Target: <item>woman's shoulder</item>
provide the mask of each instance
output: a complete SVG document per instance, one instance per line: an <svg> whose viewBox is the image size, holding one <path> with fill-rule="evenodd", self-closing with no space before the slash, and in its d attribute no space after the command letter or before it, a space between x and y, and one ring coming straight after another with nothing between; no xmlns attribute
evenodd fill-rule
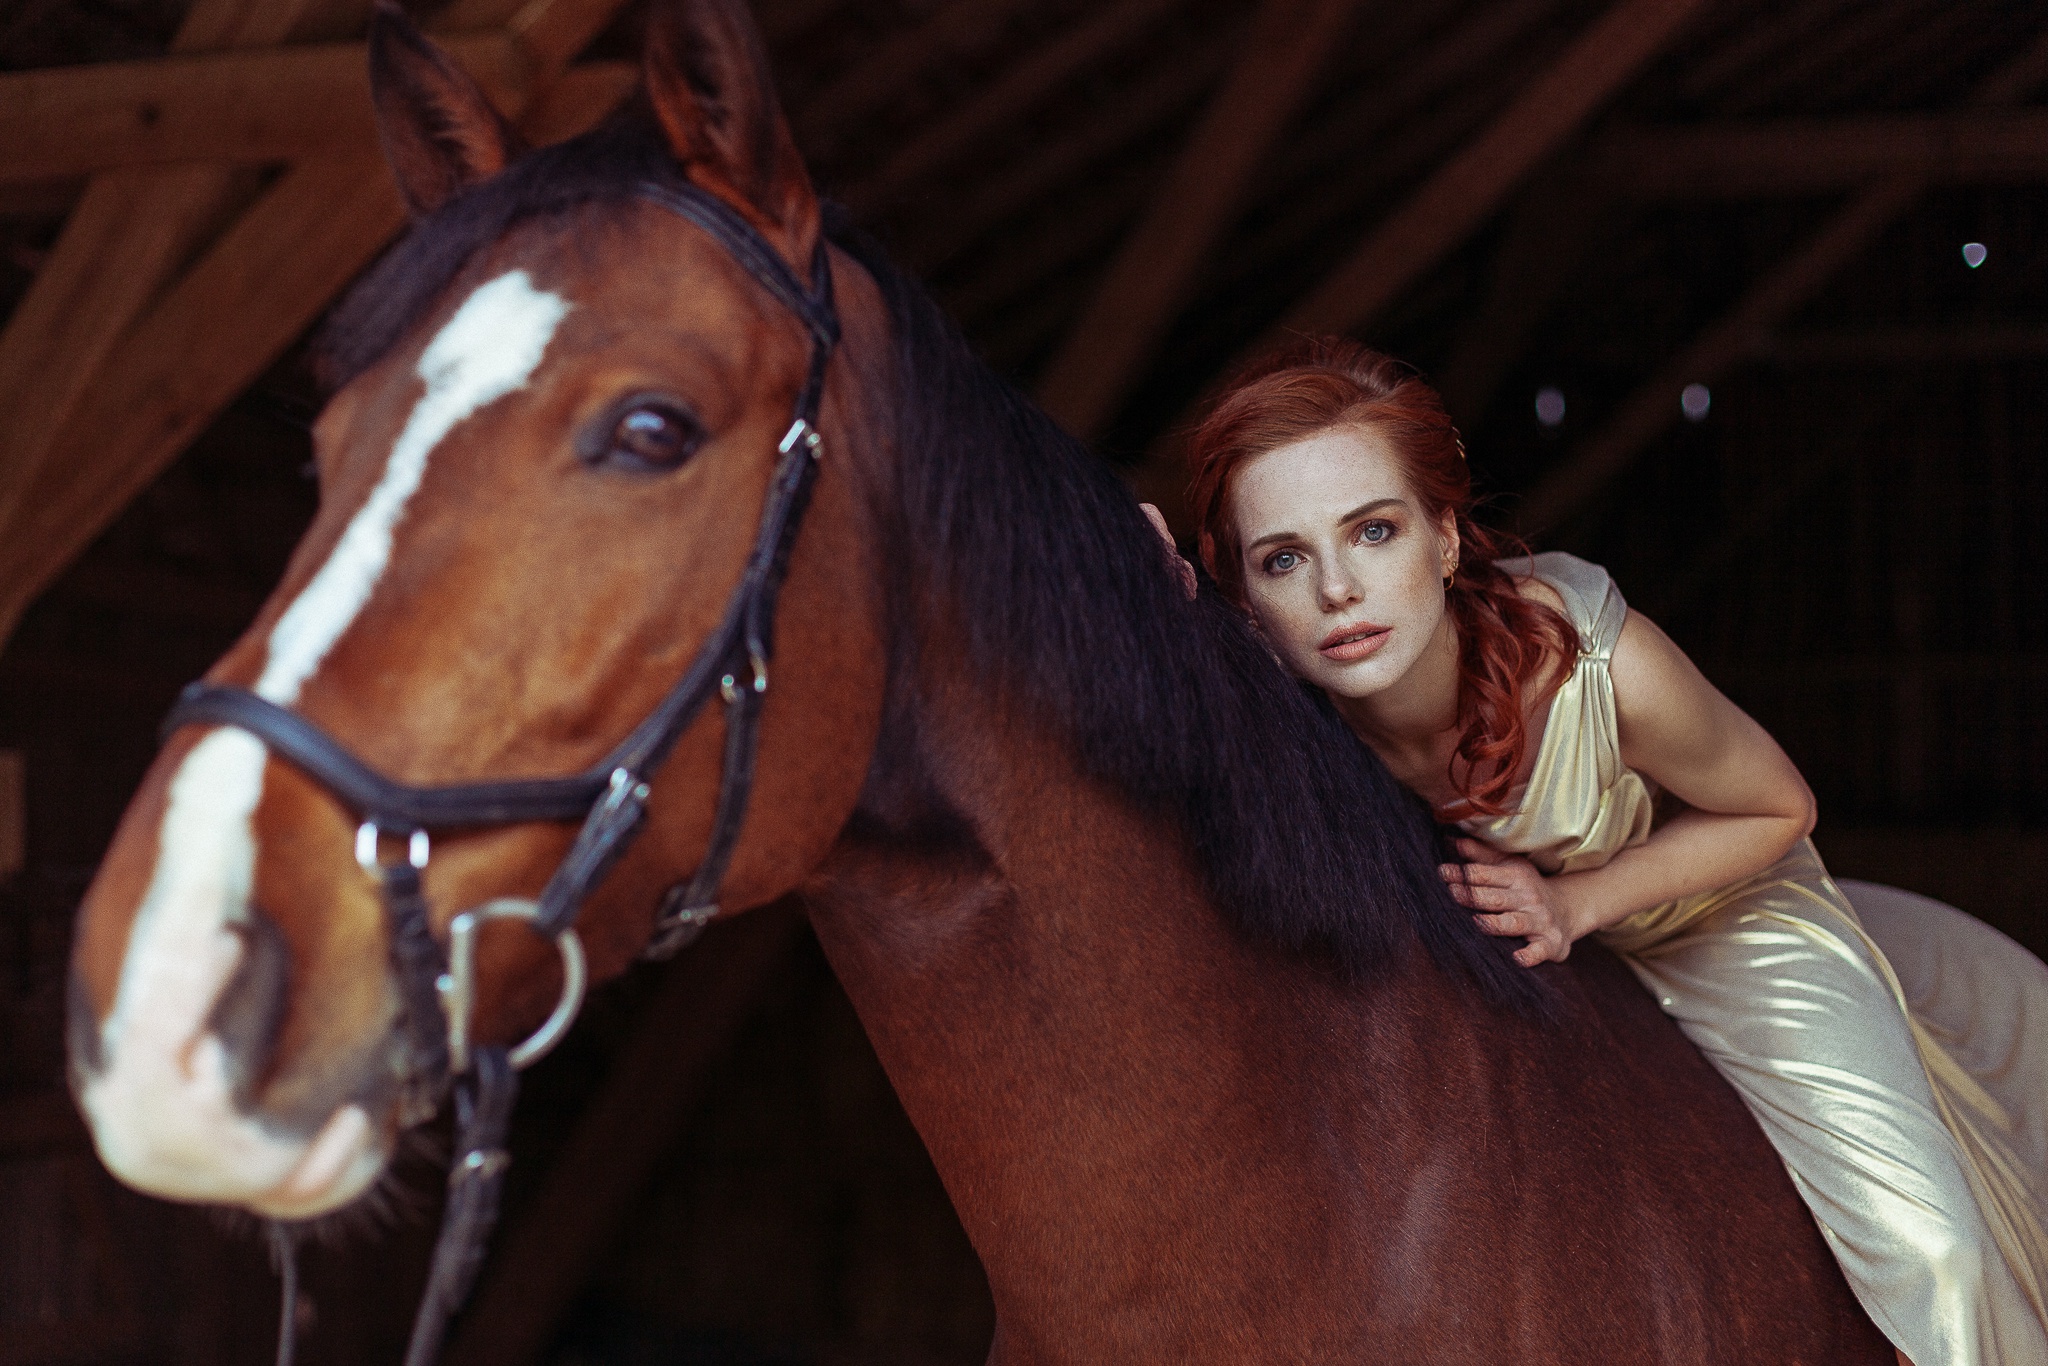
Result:
<svg viewBox="0 0 2048 1366"><path fill-rule="evenodd" d="M1628 610L1606 569L1563 551L1553 551L1501 560L1498 565L1513 577L1522 596L1558 610L1580 635L1585 649L1611 648Z"/></svg>
<svg viewBox="0 0 2048 1366"><path fill-rule="evenodd" d="M1533 574L1515 576L1513 582L1518 595L1524 599L1540 604L1569 617L1568 606L1563 596L1553 584Z"/></svg>

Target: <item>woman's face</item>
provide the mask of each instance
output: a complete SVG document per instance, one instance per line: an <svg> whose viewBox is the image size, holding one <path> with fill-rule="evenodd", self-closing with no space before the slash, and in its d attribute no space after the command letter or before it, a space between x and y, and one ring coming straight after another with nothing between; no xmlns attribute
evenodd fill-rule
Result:
<svg viewBox="0 0 2048 1366"><path fill-rule="evenodd" d="M1455 518L1433 525L1409 486L1391 447L1370 428L1329 429L1250 459L1236 472L1229 496L1238 534L1247 602L1271 646L1294 673L1339 698L1365 698L1401 680L1447 625L1442 580L1457 558Z"/></svg>

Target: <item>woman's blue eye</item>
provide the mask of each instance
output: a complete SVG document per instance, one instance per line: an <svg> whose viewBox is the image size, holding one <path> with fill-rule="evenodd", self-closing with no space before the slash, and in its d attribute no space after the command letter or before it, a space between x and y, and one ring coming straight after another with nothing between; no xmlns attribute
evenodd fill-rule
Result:
<svg viewBox="0 0 2048 1366"><path fill-rule="evenodd" d="M1358 539L1368 544L1380 544L1391 538L1395 529L1391 523L1383 521L1369 521L1361 526L1358 535Z"/></svg>
<svg viewBox="0 0 2048 1366"><path fill-rule="evenodd" d="M1281 551L1270 557L1266 563L1267 572L1278 573L1288 572L1299 562L1299 558L1294 551Z"/></svg>

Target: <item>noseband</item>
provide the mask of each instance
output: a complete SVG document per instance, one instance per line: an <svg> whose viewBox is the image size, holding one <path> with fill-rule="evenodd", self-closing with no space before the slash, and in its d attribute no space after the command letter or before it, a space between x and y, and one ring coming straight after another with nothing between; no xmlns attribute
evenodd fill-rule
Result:
<svg viewBox="0 0 2048 1366"><path fill-rule="evenodd" d="M252 733L358 815L357 860L379 881L412 1065L401 1118L408 1125L429 1118L453 1086L459 1146L429 1280L406 1357L407 1366L427 1366L473 1282L496 1212L508 1155L503 1147L520 1069L545 1053L564 1033L581 1005L586 971L574 924L584 902L640 831L653 777L683 733L715 695L724 702L726 727L721 784L710 839L694 875L665 894L646 953L661 958L688 944L718 912L717 897L746 813L755 769L760 708L768 686L776 600L817 472L820 437L816 426L827 364L840 335L826 246L818 243L807 287L760 234L725 203L686 182L638 184L634 196L674 212L705 230L805 325L812 341L808 371L784 437L753 549L717 626L680 680L635 729L596 766L573 776L435 786L402 784L374 770L316 724L245 689L202 682L188 686L164 723L164 735L186 725L231 726ZM454 917L446 953L434 936L421 881L434 831L580 819L579 833L536 902L496 900ZM497 917L523 920L557 945L564 971L563 998L539 1031L514 1049L471 1044L475 940L484 922ZM292 1352L293 1276L288 1265L279 1361L288 1366ZM289 1234L276 1232L273 1241L289 1254Z"/></svg>

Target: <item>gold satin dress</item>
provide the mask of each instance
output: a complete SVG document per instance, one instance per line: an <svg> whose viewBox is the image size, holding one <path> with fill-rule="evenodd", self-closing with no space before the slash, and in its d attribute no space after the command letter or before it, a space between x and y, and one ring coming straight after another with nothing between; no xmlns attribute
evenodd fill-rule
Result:
<svg viewBox="0 0 2048 1366"><path fill-rule="evenodd" d="M1941 903L1883 886L1832 881L1808 840L1772 867L1736 884L1645 910L1601 934L1742 1097L1781 1156L1866 1312L1916 1366L2048 1366L2048 967L1996 931ZM1582 643L1578 660L1553 700L1536 763L1515 811L1461 823L1469 834L1553 873L1594 868L1650 835L1653 792L1622 760L1609 662L1628 610L1605 570L1562 553L1534 556L1533 573L1558 592Z"/></svg>

